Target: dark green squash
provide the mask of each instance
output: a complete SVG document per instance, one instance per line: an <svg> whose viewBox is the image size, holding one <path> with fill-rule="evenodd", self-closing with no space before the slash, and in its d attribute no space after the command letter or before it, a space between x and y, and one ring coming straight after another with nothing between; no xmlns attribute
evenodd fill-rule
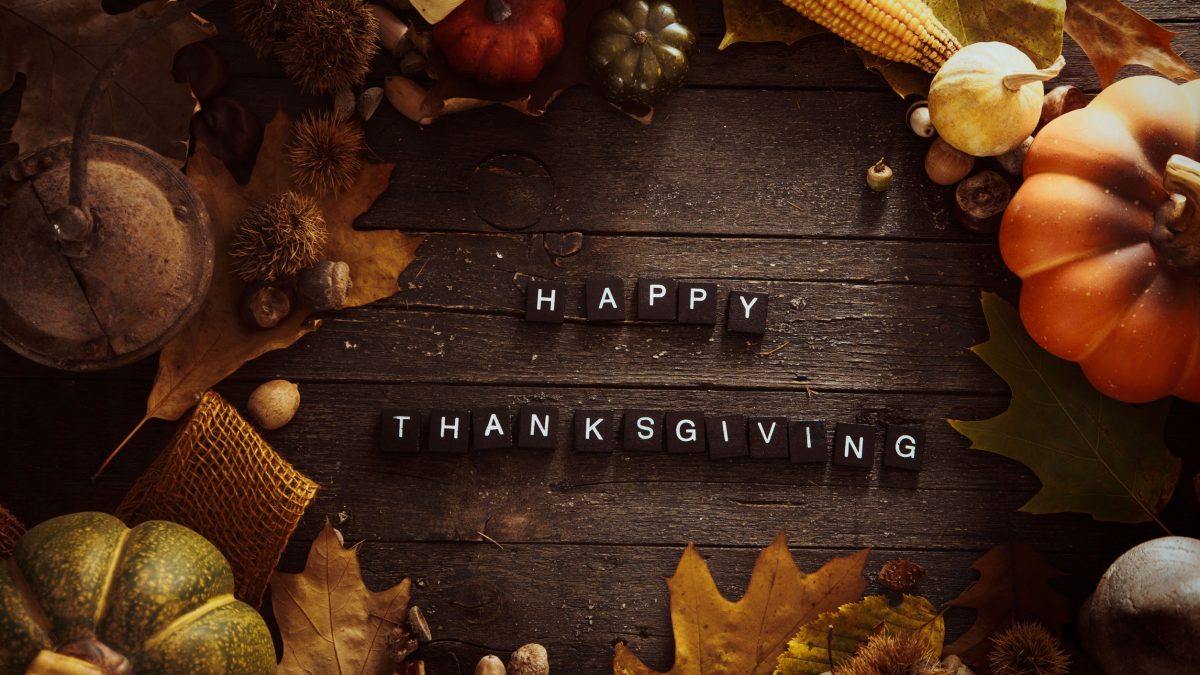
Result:
<svg viewBox="0 0 1200 675"><path fill-rule="evenodd" d="M588 49L589 66L598 85L606 97L612 101L648 104L661 95L677 88L685 81L689 66L689 57L696 41L695 35L679 20L676 10L671 4L657 0L625 0L598 14L591 24Z"/></svg>
<svg viewBox="0 0 1200 675"><path fill-rule="evenodd" d="M100 672L170 675L264 675L275 672L275 652L268 629L257 611L233 597L234 579L227 561L211 543L185 526L163 521L150 521L130 529L113 516L99 513L78 513L48 520L24 534L9 560L0 565L0 671L20 673L44 650L79 656L101 654L111 662L128 661Z"/></svg>

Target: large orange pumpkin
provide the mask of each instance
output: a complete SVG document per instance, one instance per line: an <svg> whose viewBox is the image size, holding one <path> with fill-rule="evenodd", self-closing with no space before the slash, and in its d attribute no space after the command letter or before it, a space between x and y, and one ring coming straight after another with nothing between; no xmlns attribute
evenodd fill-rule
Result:
<svg viewBox="0 0 1200 675"><path fill-rule="evenodd" d="M1037 135L1024 164L1025 181L1006 211L999 239L1005 263L1024 280L1020 305L1022 321L1032 337L1054 355L1080 363L1089 380L1099 391L1122 401L1145 402L1173 394L1191 401L1200 400L1200 164L1193 160L1200 158L1200 80L1179 86L1158 76L1140 76L1123 80L1107 88L1086 107L1053 120Z"/></svg>

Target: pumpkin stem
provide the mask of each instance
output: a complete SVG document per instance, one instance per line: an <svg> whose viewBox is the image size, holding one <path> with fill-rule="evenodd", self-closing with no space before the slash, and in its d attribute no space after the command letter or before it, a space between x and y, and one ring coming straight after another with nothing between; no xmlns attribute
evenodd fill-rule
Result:
<svg viewBox="0 0 1200 675"><path fill-rule="evenodd" d="M639 30L634 33L633 38L636 45L642 45L646 43L650 36L649 32L645 30Z"/></svg>
<svg viewBox="0 0 1200 675"><path fill-rule="evenodd" d="M1157 249L1173 266L1200 274L1200 162L1181 155L1173 155L1167 163L1163 186L1171 193L1168 199L1156 210L1150 238Z"/></svg>
<svg viewBox="0 0 1200 675"><path fill-rule="evenodd" d="M81 639L66 643L53 652L46 650L41 651L26 671L26 675L133 675L133 666L127 658L98 640L92 639Z"/></svg>
<svg viewBox="0 0 1200 675"><path fill-rule="evenodd" d="M498 24L502 23L511 17L512 13L511 5L505 0L488 0L487 5L488 18L494 23Z"/></svg>
<svg viewBox="0 0 1200 675"><path fill-rule="evenodd" d="M1002 84L1011 91L1018 91L1025 85L1037 82L1045 82L1058 76L1065 66L1065 58L1060 55L1052 65L1046 68L1033 71L1012 73L1002 78Z"/></svg>

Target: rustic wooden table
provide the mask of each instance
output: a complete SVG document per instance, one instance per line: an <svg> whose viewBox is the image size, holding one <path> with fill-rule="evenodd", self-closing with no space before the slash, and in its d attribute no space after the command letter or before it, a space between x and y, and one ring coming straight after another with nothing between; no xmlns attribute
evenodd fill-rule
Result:
<svg viewBox="0 0 1200 675"><path fill-rule="evenodd" d="M904 125L905 105L832 36L819 36L792 47L739 45L717 52L723 25L719 2L700 5L701 39L689 85L660 106L650 127L628 120L584 87L566 92L541 119L496 106L453 116L421 129L385 105L366 127L375 154L398 163L391 188L358 225L425 233L427 239L392 299L329 316L320 331L244 367L217 390L240 407L255 384L277 377L299 382L304 401L296 421L266 438L322 488L284 558L294 571L327 516L339 522L349 540L367 540L361 554L368 583L378 589L411 575L415 601L427 611L437 640L423 650L433 673L470 673L479 655L538 640L549 648L556 672L606 673L614 640L625 640L653 666L670 666L672 643L665 583L687 541L697 543L726 594L739 596L757 551L785 528L798 561L807 570L855 548L872 547L870 573L889 558L910 557L930 569L921 590L938 603L954 596L973 578L968 566L984 549L1010 539L1029 543L1069 574L1067 590L1082 594L1115 555L1156 529L1096 523L1081 515L1033 516L1016 511L1040 485L1020 464L974 450L942 420L993 416L1007 406L1006 386L967 349L987 337L978 301L981 287L1014 296L1015 281L1002 265L994 241L971 236L950 220L947 190L931 188L922 169L924 145ZM924 424L930 451L921 474L744 461L713 462L702 456L572 454L566 429L555 452L503 451L457 456L380 454L376 423L381 407L465 407L530 401L574 408L666 407L720 413L757 412L840 422ZM154 360L86 377L48 370L0 353L0 414L4 419L0 499L28 524L75 509L110 509L165 443L175 425L152 422L99 481L88 476L140 417L155 368ZM522 282L535 275L577 283L598 272L632 280L647 274L699 280L771 294L769 332L754 340L706 327L629 322L606 326L585 325L576 304L562 327L524 322ZM293 115L316 104L234 38L227 2L210 12L236 74L234 94L267 121L279 105ZM1141 0L1130 4L1181 34L1176 43L1185 55L1200 52L1200 6L1168 0ZM1197 408L1175 405L1171 434L1176 453L1195 449ZM897 171L896 183L884 196L867 191L862 172L882 154ZM1067 81L1095 90L1098 84L1078 47L1069 43ZM1174 505L1172 522L1186 522L1189 505ZM972 618L951 613L952 632ZM380 58L377 78L398 69Z"/></svg>

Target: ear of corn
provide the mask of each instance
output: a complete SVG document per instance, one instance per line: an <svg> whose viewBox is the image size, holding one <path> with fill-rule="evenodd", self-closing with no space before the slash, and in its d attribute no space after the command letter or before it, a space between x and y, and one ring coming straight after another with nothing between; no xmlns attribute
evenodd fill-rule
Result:
<svg viewBox="0 0 1200 675"><path fill-rule="evenodd" d="M932 74L962 46L922 0L781 0L784 4L869 53L890 60L912 64Z"/></svg>

